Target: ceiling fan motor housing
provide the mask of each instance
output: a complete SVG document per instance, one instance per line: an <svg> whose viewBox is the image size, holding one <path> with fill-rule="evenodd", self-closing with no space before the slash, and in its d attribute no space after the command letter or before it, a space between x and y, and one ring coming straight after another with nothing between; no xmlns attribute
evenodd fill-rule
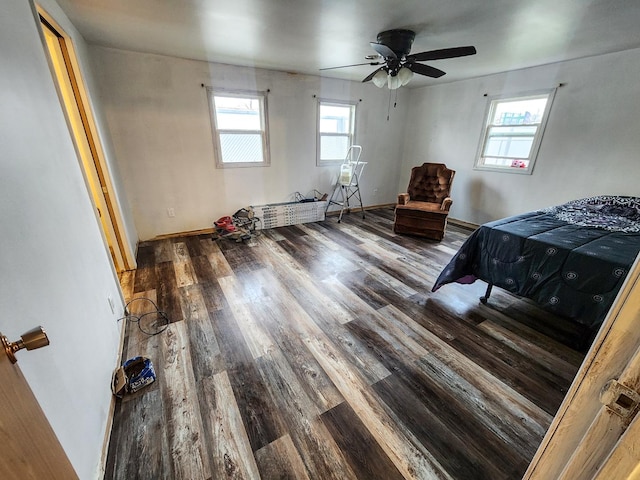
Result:
<svg viewBox="0 0 640 480"><path fill-rule="evenodd" d="M410 53L415 36L415 32L404 29L394 29L381 32L377 35L377 42L388 47L397 55L398 59L402 58Z"/></svg>

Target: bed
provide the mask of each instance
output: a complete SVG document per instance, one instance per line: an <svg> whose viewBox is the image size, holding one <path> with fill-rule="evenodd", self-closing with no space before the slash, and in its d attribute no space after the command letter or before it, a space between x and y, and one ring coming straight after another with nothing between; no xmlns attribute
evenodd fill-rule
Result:
<svg viewBox="0 0 640 480"><path fill-rule="evenodd" d="M433 293L448 283L470 284L479 279L488 283L487 292L480 300L485 304L494 285L515 294L531 299L548 311L585 326L589 332L595 333L604 319L636 257L640 250L640 197L598 196L574 201L548 208L502 219L482 225L470 236L442 271L432 289Z"/></svg>

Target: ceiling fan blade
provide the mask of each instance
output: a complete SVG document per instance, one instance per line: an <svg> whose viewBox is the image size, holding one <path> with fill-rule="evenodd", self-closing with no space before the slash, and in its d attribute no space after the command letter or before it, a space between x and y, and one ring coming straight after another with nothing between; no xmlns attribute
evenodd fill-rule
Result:
<svg viewBox="0 0 640 480"><path fill-rule="evenodd" d="M406 64L405 66L415 73L426 76L434 78L438 78L446 74L446 72L430 66L416 63Z"/></svg>
<svg viewBox="0 0 640 480"><path fill-rule="evenodd" d="M365 83L371 80L378 72L386 69L386 65L375 70L370 74L362 80L362 83Z"/></svg>
<svg viewBox="0 0 640 480"><path fill-rule="evenodd" d="M392 49L385 45L378 43L374 42L370 42L371 47L379 54L381 55L385 58L397 58L396 54Z"/></svg>
<svg viewBox="0 0 640 480"><path fill-rule="evenodd" d="M461 47L457 47L435 50L423 52L407 56L407 61L424 61L437 60L472 55L477 54L475 47L471 46L465 46Z"/></svg>
<svg viewBox="0 0 640 480"><path fill-rule="evenodd" d="M347 65L332 67L328 67L318 69L320 70L327 70L343 68L366 65L379 65L383 62L365 62L367 63L362 63Z"/></svg>

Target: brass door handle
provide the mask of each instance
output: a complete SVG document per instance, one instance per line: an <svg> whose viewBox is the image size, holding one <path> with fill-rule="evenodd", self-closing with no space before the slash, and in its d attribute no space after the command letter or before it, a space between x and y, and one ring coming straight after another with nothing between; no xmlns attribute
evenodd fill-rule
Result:
<svg viewBox="0 0 640 480"><path fill-rule="evenodd" d="M14 342L10 342L6 337L0 333L0 341L6 354L12 363L18 362L14 354L18 351L25 348L28 350L32 350L49 345L49 340L46 333L42 327L39 326L23 334L20 339Z"/></svg>

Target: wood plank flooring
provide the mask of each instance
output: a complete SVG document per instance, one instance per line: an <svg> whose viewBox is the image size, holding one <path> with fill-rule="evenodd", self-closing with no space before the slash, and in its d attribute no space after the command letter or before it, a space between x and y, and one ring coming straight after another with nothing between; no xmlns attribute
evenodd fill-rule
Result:
<svg viewBox="0 0 640 480"><path fill-rule="evenodd" d="M155 363L157 382L118 401L108 455L106 479L386 479L518 479L524 473L584 356L570 348L576 329L532 304L495 289L487 306L478 301L486 285L447 285L435 293L429 292L438 274L470 232L450 225L442 243L392 234L393 209L367 210L365 219L354 213L320 222L268 230L245 244L224 239L214 242L208 235L174 238L140 244L137 270L121 278L126 297L153 300L172 322L164 332L150 337L129 321L123 358L146 355ZM141 300L131 303L131 313L139 315L153 310L151 302ZM152 329L155 315L146 316L142 325Z"/></svg>

